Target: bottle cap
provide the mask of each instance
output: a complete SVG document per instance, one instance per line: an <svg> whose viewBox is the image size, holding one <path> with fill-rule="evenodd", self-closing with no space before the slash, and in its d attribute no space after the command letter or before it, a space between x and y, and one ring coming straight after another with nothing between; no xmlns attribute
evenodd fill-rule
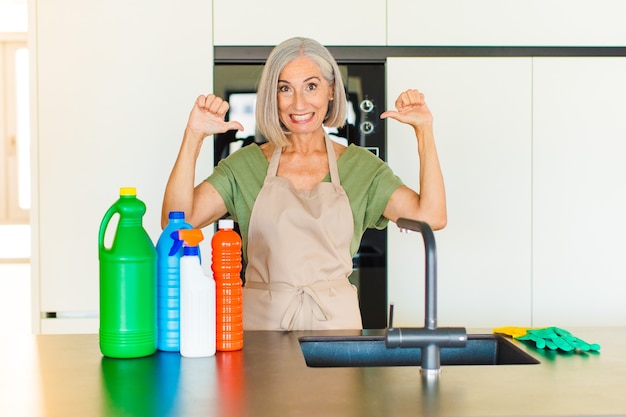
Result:
<svg viewBox="0 0 626 417"><path fill-rule="evenodd" d="M121 187L120 190L120 196L136 196L136 188L134 187Z"/></svg>
<svg viewBox="0 0 626 417"><path fill-rule="evenodd" d="M184 219L184 212L180 211L173 211L169 212L169 219Z"/></svg>
<svg viewBox="0 0 626 417"><path fill-rule="evenodd" d="M234 227L234 220L230 219L220 219L218 223L218 228L221 229L233 229Z"/></svg>

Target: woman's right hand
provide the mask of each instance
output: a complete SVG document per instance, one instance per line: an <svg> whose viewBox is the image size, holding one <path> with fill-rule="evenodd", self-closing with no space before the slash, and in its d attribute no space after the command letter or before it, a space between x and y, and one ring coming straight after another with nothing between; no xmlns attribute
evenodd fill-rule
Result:
<svg viewBox="0 0 626 417"><path fill-rule="evenodd" d="M213 94L210 94L206 96L202 95L197 98L195 102L189 117L186 129L187 131L197 137L204 138L211 135L223 133L230 130L244 130L244 128L238 121L225 121L224 119L229 107L228 102Z"/></svg>
<svg viewBox="0 0 626 417"><path fill-rule="evenodd" d="M226 208L224 202L217 191L207 182L201 182L195 191L195 172L197 160L203 144L203 140L208 136L225 132L232 129L244 130L243 126L237 121L226 122L224 118L229 108L229 104L220 97L210 94L206 96L201 95L196 100L189 116L178 155L166 186L162 208L161 225L164 229L168 222L169 211L183 211L188 222L196 227L202 227L226 214Z"/></svg>

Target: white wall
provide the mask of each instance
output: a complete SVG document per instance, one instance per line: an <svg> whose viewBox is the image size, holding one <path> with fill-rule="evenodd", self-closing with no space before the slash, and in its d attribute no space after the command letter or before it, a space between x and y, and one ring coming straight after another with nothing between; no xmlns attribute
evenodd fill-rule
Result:
<svg viewBox="0 0 626 417"><path fill-rule="evenodd" d="M14 1L0 0L0 31L5 32L27 32L27 9L25 1Z"/></svg>

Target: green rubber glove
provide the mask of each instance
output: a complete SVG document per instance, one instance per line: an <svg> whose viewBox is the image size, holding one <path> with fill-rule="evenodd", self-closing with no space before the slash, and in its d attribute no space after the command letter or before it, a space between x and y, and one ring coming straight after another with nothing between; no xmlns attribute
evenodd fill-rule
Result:
<svg viewBox="0 0 626 417"><path fill-rule="evenodd" d="M588 351L600 351L600 345L596 344L590 344L574 336L569 332L563 329L556 327L546 327L548 328L534 329L528 329L526 335L515 337L516 340L524 340L534 342L537 348L542 349L546 347L552 350L560 349L567 352L575 350Z"/></svg>

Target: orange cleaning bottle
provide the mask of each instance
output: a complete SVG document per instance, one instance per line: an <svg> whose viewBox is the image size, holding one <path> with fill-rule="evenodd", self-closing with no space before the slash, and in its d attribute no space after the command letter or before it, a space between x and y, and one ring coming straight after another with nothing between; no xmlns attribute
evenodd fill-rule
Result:
<svg viewBox="0 0 626 417"><path fill-rule="evenodd" d="M212 252L212 269L216 285L216 351L235 351L243 348L243 296L241 274L242 265L241 258L242 241L240 236L234 229L234 221L229 219L221 219L218 224L218 230L214 235L211 242Z"/></svg>

